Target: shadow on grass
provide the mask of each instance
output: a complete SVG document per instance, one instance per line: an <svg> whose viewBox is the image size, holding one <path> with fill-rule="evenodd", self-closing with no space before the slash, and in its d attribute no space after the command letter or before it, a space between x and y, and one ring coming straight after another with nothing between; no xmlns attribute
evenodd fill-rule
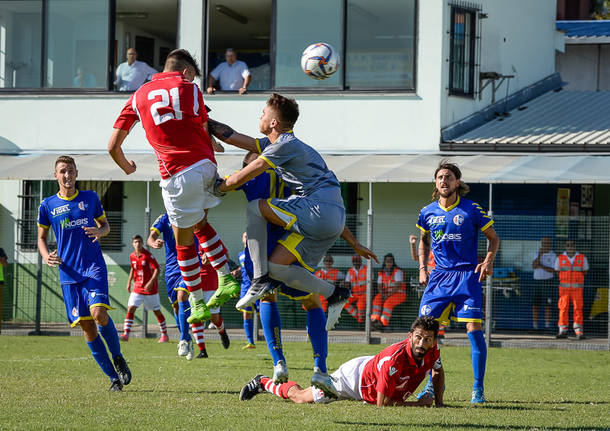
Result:
<svg viewBox="0 0 610 431"><path fill-rule="evenodd" d="M453 422L450 428L463 428L471 430L476 429L511 430L529 430L537 428L532 426L508 425L488 425L469 423L457 423ZM350 421L338 421L333 422L339 425L357 425L379 427L387 427L389 426L403 428L412 428L415 424L405 423L371 422ZM564 431L599 431L600 427L588 427L576 426L560 427L554 426L549 429ZM430 422L425 425L431 428L438 428L443 429L447 427L447 423L438 423Z"/></svg>
<svg viewBox="0 0 610 431"><path fill-rule="evenodd" d="M240 391L234 391L212 390L186 390L182 389L178 390L171 390L162 389L164 390L154 389L139 389L133 390L129 389L125 390L132 393L165 393L169 394L173 393L184 394L206 394L217 395L221 394L228 395L238 395Z"/></svg>

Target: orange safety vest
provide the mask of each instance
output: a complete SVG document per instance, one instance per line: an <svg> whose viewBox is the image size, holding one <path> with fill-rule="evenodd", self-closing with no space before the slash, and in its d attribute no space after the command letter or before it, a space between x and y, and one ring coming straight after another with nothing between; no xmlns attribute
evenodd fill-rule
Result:
<svg viewBox="0 0 610 431"><path fill-rule="evenodd" d="M336 282L338 279L339 274L339 270L335 268L332 268L328 270L321 269L317 271L316 270L315 276L319 278L327 281Z"/></svg>
<svg viewBox="0 0 610 431"><path fill-rule="evenodd" d="M395 268L391 274L387 274L387 272L382 270L378 274L381 278L381 284L380 288L383 289L388 289L390 288L390 284L394 282L394 278L396 273L400 270L399 268ZM403 280L397 287L400 289L404 289L406 288L406 284Z"/></svg>
<svg viewBox="0 0 610 431"><path fill-rule="evenodd" d="M434 256L432 251L430 251L428 257L427 267L429 272L431 272L435 267L436 266Z"/></svg>
<svg viewBox="0 0 610 431"><path fill-rule="evenodd" d="M348 271L348 276L351 280L352 294L366 294L366 289L367 269L365 266L361 266L360 270L356 270L355 267L351 267Z"/></svg>
<svg viewBox="0 0 610 431"><path fill-rule="evenodd" d="M570 259L564 254L558 256L559 261L559 288L584 288L585 271L584 266L585 256L581 254L577 254L574 258L573 264L570 264Z"/></svg>

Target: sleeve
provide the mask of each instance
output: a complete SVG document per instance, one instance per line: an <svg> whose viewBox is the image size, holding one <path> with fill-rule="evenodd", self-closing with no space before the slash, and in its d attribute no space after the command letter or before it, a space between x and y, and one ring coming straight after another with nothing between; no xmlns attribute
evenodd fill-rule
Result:
<svg viewBox="0 0 610 431"><path fill-rule="evenodd" d="M39 213L37 223L39 227L48 228L49 228L51 224L48 215L47 209L44 201L43 200L40 204L39 209Z"/></svg>
<svg viewBox="0 0 610 431"><path fill-rule="evenodd" d="M376 387L377 393L381 393L390 398L393 398L396 386L399 384L398 379L401 374L401 367L395 360L391 359L389 360L385 360L378 371Z"/></svg>
<svg viewBox="0 0 610 431"><path fill-rule="evenodd" d="M128 100L114 124L114 128L128 131L132 128L135 123L139 121L139 117L133 108L134 100L136 93L133 93Z"/></svg>
<svg viewBox="0 0 610 431"><path fill-rule="evenodd" d="M208 122L209 118L207 110L205 106L202 93L198 86L195 84L193 84L196 89L198 105L199 107L199 111L197 114L201 116L202 122L203 123L204 123Z"/></svg>
<svg viewBox="0 0 610 431"><path fill-rule="evenodd" d="M216 80L218 80L220 75L220 71L222 64L223 63L221 63L213 69L210 73L211 76Z"/></svg>
<svg viewBox="0 0 610 431"><path fill-rule="evenodd" d="M247 64L244 62L241 63L243 64L241 76L245 79L246 78L251 75L250 74Z"/></svg>
<svg viewBox="0 0 610 431"><path fill-rule="evenodd" d="M150 253L149 260L149 264L151 268L152 269L159 269L159 265L155 257L151 254Z"/></svg>
<svg viewBox="0 0 610 431"><path fill-rule="evenodd" d="M587 257L585 256L583 256L584 261L583 265L583 269L584 271L588 271L589 270L589 266Z"/></svg>
<svg viewBox="0 0 610 431"><path fill-rule="evenodd" d="M401 269L397 270L394 276L394 281L397 282L402 282L403 280L403 273Z"/></svg>
<svg viewBox="0 0 610 431"><path fill-rule="evenodd" d="M295 157L295 153L291 151L290 146L280 142L277 142L273 145L266 145L259 157L265 160L274 170L277 166L281 166L285 164Z"/></svg>
<svg viewBox="0 0 610 431"><path fill-rule="evenodd" d="M483 209L478 203L473 203L473 210L472 212L474 216L475 224L481 231L483 231L490 227L494 222L490 216Z"/></svg>
<svg viewBox="0 0 610 431"><path fill-rule="evenodd" d="M266 138L260 138L255 139L257 147L258 153L261 154L265 149L271 143L269 139L265 137Z"/></svg>
<svg viewBox="0 0 610 431"><path fill-rule="evenodd" d="M558 256L555 260L553 267L555 271L559 271L559 260Z"/></svg>
<svg viewBox="0 0 610 431"><path fill-rule="evenodd" d="M159 235L161 235L162 234L161 229L162 229L162 225L164 214L160 214L154 222L152 226L150 227L150 231L154 231Z"/></svg>
<svg viewBox="0 0 610 431"><path fill-rule="evenodd" d="M95 192L94 194L94 217L96 221L99 221L105 219L106 217L105 213L99 198L97 194Z"/></svg>
<svg viewBox="0 0 610 431"><path fill-rule="evenodd" d="M426 217L424 212L424 208L420 212L416 226L418 228L423 232L426 233L430 231L430 229L427 223Z"/></svg>

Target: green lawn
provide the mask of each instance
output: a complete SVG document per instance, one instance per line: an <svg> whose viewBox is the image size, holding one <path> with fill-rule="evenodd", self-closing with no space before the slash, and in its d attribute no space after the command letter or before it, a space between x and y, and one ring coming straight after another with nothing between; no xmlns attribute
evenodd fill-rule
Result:
<svg viewBox="0 0 610 431"><path fill-rule="evenodd" d="M263 342L253 351L242 351L238 342L225 351L217 341L208 342L209 359L196 359L190 362L176 356L176 341L161 346L151 339L133 339L122 346L133 373L133 382L121 393L108 393L109 382L92 359L81 337L32 337L0 336L0 430L17 430L163 430L167 429L196 430L333 430L337 429L412 430L454 429L461 430L600 430L610 428L610 352L493 349L489 352L486 385L487 406L470 408L471 369L468 348L442 347L442 355L447 378L446 408L379 408L352 401L335 402L329 405L296 405L268 394L261 394L248 402L238 401L239 390L256 373L271 373L272 365ZM305 343L286 343L285 347L291 378L307 386L312 364L310 346ZM336 344L330 346L329 368L333 370L346 360L356 356L377 353L383 346Z"/></svg>

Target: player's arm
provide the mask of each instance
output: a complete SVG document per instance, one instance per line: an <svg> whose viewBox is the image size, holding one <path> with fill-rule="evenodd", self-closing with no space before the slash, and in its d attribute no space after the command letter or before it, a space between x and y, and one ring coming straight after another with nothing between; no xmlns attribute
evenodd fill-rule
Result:
<svg viewBox="0 0 610 431"><path fill-rule="evenodd" d="M145 285L143 290L150 291L153 284L157 281L159 273L159 266L155 267L151 276L147 283Z"/></svg>
<svg viewBox="0 0 610 431"><path fill-rule="evenodd" d="M212 136L210 136L212 146L215 152L220 153L224 153L225 151L224 147Z"/></svg>
<svg viewBox="0 0 610 431"><path fill-rule="evenodd" d="M419 250L418 256L419 262L419 282L423 285L427 285L429 275L427 269L427 258L429 254L430 250L430 233L423 230L422 229L420 233Z"/></svg>
<svg viewBox="0 0 610 431"><path fill-rule="evenodd" d="M57 250L50 253L48 249L47 240L49 229L48 227L43 227L39 225L38 230L38 236L37 241L38 249L41 255L43 260L47 265L51 267L55 267L62 263L62 259L57 255Z"/></svg>
<svg viewBox="0 0 610 431"><path fill-rule="evenodd" d="M90 238L92 238L92 242L96 242L101 238L107 236L110 232L110 227L105 215L95 219L96 226L89 227L83 226L83 231L84 229L86 235Z"/></svg>
<svg viewBox="0 0 610 431"><path fill-rule="evenodd" d="M376 405L379 407L386 406L398 405L403 404L391 398L380 392L378 392L377 395L377 401Z"/></svg>
<svg viewBox="0 0 610 431"><path fill-rule="evenodd" d="M130 263L130 272L127 281L126 290L129 292L131 292L131 281L132 281L134 276L134 272L133 268Z"/></svg>
<svg viewBox="0 0 610 431"><path fill-rule="evenodd" d="M444 406L443 402L443 398L445 385L445 377L444 370L441 366L438 370L432 369L432 381L434 389L435 405L437 407L442 407Z"/></svg>
<svg viewBox="0 0 610 431"><path fill-rule="evenodd" d="M159 238L159 234L155 229L151 230L148 238L147 239L147 245L155 249L159 249L163 247L164 243L163 239Z"/></svg>
<svg viewBox="0 0 610 431"><path fill-rule="evenodd" d="M116 128L114 128L108 146L108 152L117 165L128 175L136 171L136 163L132 160L127 160L122 149L122 145L129 132L130 131Z"/></svg>
<svg viewBox="0 0 610 431"><path fill-rule="evenodd" d="M418 260L418 254L416 246L417 241L417 237L414 235L409 235L410 251L412 260L413 260L417 262Z"/></svg>
<svg viewBox="0 0 610 431"><path fill-rule="evenodd" d="M374 259L379 264L379 260L372 250L369 249L360 243L358 241L348 227L344 225L344 229L341 234L341 238L343 238L354 250L357 254L367 259Z"/></svg>
<svg viewBox="0 0 610 431"><path fill-rule="evenodd" d="M234 131L230 126L216 121L212 119L208 119L208 130L212 135L226 143L251 152L260 153L260 150L255 139L251 137Z"/></svg>
<svg viewBox="0 0 610 431"><path fill-rule="evenodd" d="M478 264L475 270L475 273L480 273L479 278L479 282L481 282L488 276L493 276L493 266L496 255L499 247L500 241L499 237L491 225L487 228L483 232L488 241L488 250L485 258L483 262Z"/></svg>
<svg viewBox="0 0 610 431"><path fill-rule="evenodd" d="M215 188L217 191L223 193L229 191L234 190L251 179L259 175L268 169L272 168L266 160L262 158L258 158L239 171L231 175L221 182Z"/></svg>

